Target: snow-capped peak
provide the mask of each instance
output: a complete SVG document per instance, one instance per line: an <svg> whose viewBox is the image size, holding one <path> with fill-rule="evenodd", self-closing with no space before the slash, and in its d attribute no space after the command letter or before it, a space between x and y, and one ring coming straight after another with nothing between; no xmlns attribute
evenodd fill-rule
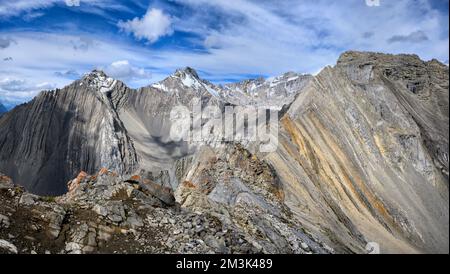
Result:
<svg viewBox="0 0 450 274"><path fill-rule="evenodd" d="M219 97L218 93L215 86L206 81L202 80L194 69L190 67L184 67L186 68L176 70L175 73L164 80L150 86L162 90L166 92L173 92L178 93L180 88L186 88L191 89L199 93L199 94L206 91L210 94L215 97Z"/></svg>

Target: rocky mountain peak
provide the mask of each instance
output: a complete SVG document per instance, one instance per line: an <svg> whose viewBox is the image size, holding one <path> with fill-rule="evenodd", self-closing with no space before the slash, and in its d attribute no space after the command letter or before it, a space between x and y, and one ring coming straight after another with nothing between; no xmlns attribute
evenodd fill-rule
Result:
<svg viewBox="0 0 450 274"><path fill-rule="evenodd" d="M188 91L193 91L197 95L204 95L216 97L220 97L218 93L218 87L205 80L201 79L197 73L193 68L189 67L184 67L186 68L176 70L174 74L159 82L150 86L169 93L176 94L180 94L180 90L183 95Z"/></svg>
<svg viewBox="0 0 450 274"><path fill-rule="evenodd" d="M108 76L104 71L95 69L89 73L85 74L82 79L82 83L80 83L80 87L84 83L88 85L90 87L102 93L106 93L112 90L117 83L118 81Z"/></svg>
<svg viewBox="0 0 450 274"><path fill-rule="evenodd" d="M84 74L83 79L87 79L86 78L90 79L94 79L98 78L99 79L108 78L107 74L102 70L97 69L93 69L91 72Z"/></svg>
<svg viewBox="0 0 450 274"><path fill-rule="evenodd" d="M193 78L200 80L200 78L196 70L190 67L183 67L185 68L177 69L174 75L175 76L181 77L186 76L191 76Z"/></svg>

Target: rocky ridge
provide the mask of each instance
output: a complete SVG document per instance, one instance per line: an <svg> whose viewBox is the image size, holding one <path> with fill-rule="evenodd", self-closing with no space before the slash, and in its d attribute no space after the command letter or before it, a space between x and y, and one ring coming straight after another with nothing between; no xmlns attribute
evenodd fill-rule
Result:
<svg viewBox="0 0 450 274"><path fill-rule="evenodd" d="M414 55L392 55L372 53L348 52L342 55L335 67L328 67L321 71L310 84L303 89L281 120L279 149L263 158L273 166L287 192L285 201L300 220L318 235L322 234L333 241L347 243L346 247L352 252L361 253L367 242L377 242L386 253L449 252L448 228L449 224L447 159L448 147L448 68L434 60L425 63ZM349 252L344 249L337 252Z"/></svg>
<svg viewBox="0 0 450 274"><path fill-rule="evenodd" d="M292 223L289 219L289 210L283 206L279 190L273 184L272 174L264 166L262 171L246 169L239 172L249 172L243 181L236 181L234 186L226 186L218 181L223 172L229 171L233 164L246 165L245 160L253 157L238 146L222 156L233 157L233 161L226 164L222 158L213 174L216 183L208 186L209 191L205 191L206 186L185 181L176 193L182 203L176 202L172 189L164 187L138 175L125 178L105 169L94 175L88 175L84 171L68 183L68 192L60 197L43 197L28 193L22 188L14 185L10 178L0 175L0 201L3 206L0 210L0 253L67 253L71 254L88 253L262 253L332 253L332 249ZM260 173L261 180L256 184L249 179L255 172ZM253 163L255 169L259 168L257 163ZM266 201L264 197L270 197L270 201Z"/></svg>
<svg viewBox="0 0 450 274"><path fill-rule="evenodd" d="M124 126L118 115L117 110L121 102L121 98L131 91L121 82L108 78L101 72L94 71L81 79L64 88L51 91L43 91L30 102L19 106L2 116L0 122L0 138L1 142L0 151L0 164L2 171L18 181L30 191L37 194L57 195L68 191L64 183L82 170L93 172L105 166L120 173L125 173L134 169L137 161L137 156L132 141L128 135Z"/></svg>
<svg viewBox="0 0 450 274"><path fill-rule="evenodd" d="M280 76L266 79L261 78L257 79L246 80L238 83L227 84L220 88L220 93L224 99L229 103L236 105L254 106L260 108L272 109L277 110L281 110L283 106L288 105L294 101L296 95L313 79L313 75L304 74L300 74L292 72L288 72Z"/></svg>

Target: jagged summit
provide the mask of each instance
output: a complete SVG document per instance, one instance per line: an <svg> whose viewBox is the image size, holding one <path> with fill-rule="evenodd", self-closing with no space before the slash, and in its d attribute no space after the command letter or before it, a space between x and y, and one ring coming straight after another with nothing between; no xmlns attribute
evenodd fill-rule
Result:
<svg viewBox="0 0 450 274"><path fill-rule="evenodd" d="M91 79L96 78L108 78L108 76L103 70L97 69L93 69L92 71L84 74L82 78L84 79L89 78Z"/></svg>
<svg viewBox="0 0 450 274"><path fill-rule="evenodd" d="M105 93L111 91L117 83L119 81L108 76L104 71L96 69L95 69L89 73L87 73L83 76L81 80L83 83L80 83L80 87L85 82L89 87L94 89L102 93Z"/></svg>
<svg viewBox="0 0 450 274"><path fill-rule="evenodd" d="M253 105L258 107L262 107L270 109L281 110L284 105L289 105L294 99L296 94L302 90L309 82L313 78L311 75L292 72L288 72L276 77L271 77L266 79L261 77L254 79L244 80L237 83L225 84L221 90L221 93L230 103L238 105Z"/></svg>
<svg viewBox="0 0 450 274"><path fill-rule="evenodd" d="M200 80L200 78L196 70L188 66L187 67L181 68L176 70L174 74L174 76L181 77L185 75L190 75L192 77Z"/></svg>
<svg viewBox="0 0 450 274"><path fill-rule="evenodd" d="M215 97L219 98L218 90L219 88L209 82L205 80L200 78L198 74L192 67L186 67L181 69L177 69L174 74L161 81L151 85L151 87L173 94L185 94L189 91L194 93L199 96L206 95Z"/></svg>

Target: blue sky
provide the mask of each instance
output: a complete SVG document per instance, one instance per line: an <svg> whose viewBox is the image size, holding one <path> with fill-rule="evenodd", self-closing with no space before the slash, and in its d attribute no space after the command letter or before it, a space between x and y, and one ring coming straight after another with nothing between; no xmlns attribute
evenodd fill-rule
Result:
<svg viewBox="0 0 450 274"><path fill-rule="evenodd" d="M449 49L448 0L263 0L153 0L129 1L93 0L0 0L0 101L9 107L29 100L41 90L62 87L94 68L105 70L109 75L122 80L132 87L144 86L162 79L178 68L188 66L195 68L201 76L215 83L232 82L247 78L276 76L288 71L317 74L325 65L334 65L340 53L346 50L361 50L394 53L414 53L426 60L435 58L443 62L448 62Z"/></svg>

